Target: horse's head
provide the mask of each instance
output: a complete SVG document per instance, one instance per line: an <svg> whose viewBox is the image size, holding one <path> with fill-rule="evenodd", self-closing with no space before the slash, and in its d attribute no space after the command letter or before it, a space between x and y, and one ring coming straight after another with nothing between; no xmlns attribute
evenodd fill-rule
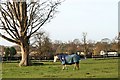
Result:
<svg viewBox="0 0 120 80"><path fill-rule="evenodd" d="M56 54L54 57L54 62L56 62L58 58L58 56Z"/></svg>

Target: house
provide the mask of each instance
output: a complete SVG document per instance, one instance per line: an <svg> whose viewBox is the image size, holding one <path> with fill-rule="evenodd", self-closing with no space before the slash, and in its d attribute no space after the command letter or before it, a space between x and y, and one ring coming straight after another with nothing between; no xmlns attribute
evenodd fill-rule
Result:
<svg viewBox="0 0 120 80"><path fill-rule="evenodd" d="M114 56L114 57L118 56L118 52L114 51L109 52L107 53L109 57L110 56Z"/></svg>
<svg viewBox="0 0 120 80"><path fill-rule="evenodd" d="M108 53L102 50L100 52L101 57L102 56L107 54Z"/></svg>
<svg viewBox="0 0 120 80"><path fill-rule="evenodd" d="M102 50L101 52L100 50L100 54L101 56L105 56L105 55L109 57L117 57L118 56L118 52L116 51L106 51L106 52Z"/></svg>

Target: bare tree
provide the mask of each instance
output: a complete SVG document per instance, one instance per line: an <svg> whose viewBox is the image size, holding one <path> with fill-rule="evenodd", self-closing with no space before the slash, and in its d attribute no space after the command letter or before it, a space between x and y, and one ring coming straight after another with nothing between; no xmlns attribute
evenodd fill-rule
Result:
<svg viewBox="0 0 120 80"><path fill-rule="evenodd" d="M109 51L111 46L110 47L111 40L107 38L105 38L101 40L101 44L103 49L105 52Z"/></svg>
<svg viewBox="0 0 120 80"><path fill-rule="evenodd" d="M47 56L49 55L47 54L52 52L52 48L50 47L52 47L52 43L48 35L43 31L44 32L41 31L40 33L36 33L33 38L34 38L34 42L33 42L32 46L35 46L36 49L31 51L37 52L36 53L37 57L39 57L39 59L45 57L43 56Z"/></svg>
<svg viewBox="0 0 120 80"><path fill-rule="evenodd" d="M83 40L84 49L84 53L87 54L87 42L86 38L87 34L86 32L83 32L83 38L82 42Z"/></svg>
<svg viewBox="0 0 120 80"><path fill-rule="evenodd" d="M1 37L13 43L15 43L21 47L21 52L22 56L21 63L20 61L19 66L26 65L24 66L28 66L30 65L29 54L30 37L40 29L43 25L51 20L56 12L57 6L62 2L59 0L55 1L51 0L41 0L34 2L27 2L27 0L25 0L25 2L22 1L24 0L19 0L19 3L18 0L11 0L13 1L3 2L5 3L0 3L0 25L1 23L0 30L1 28L0 37Z"/></svg>

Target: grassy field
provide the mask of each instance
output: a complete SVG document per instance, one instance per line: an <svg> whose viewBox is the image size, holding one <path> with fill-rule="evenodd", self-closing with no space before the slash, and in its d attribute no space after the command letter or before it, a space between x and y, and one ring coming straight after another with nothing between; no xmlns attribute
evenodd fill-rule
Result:
<svg viewBox="0 0 120 80"><path fill-rule="evenodd" d="M51 62L39 62L41 63L45 63L42 65L36 65L25 67L20 67L19 68L18 63L4 63L2 64L3 72L2 77L5 78L118 78L118 59L114 59L110 58L112 59L91 59L81 60L80 65L80 70L73 70L73 66L75 65L68 65L68 70L61 70L62 66L60 62L55 63Z"/></svg>

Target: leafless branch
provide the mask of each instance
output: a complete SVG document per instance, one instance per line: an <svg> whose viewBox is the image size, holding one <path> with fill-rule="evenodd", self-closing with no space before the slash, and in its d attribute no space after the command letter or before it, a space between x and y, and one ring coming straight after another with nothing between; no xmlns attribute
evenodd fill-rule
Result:
<svg viewBox="0 0 120 80"><path fill-rule="evenodd" d="M13 2L11 1L12 2L7 2L3 4L0 4L0 22L2 25L1 24L0 29L7 33L9 36L9 37L2 35L3 39L4 37L5 39L18 44L18 40L19 42L20 40L28 38L28 39L35 33L46 23L50 21L53 17L55 12L56 12L56 7L62 2L56 1L58 2L55 2L51 0L47 0L43 2L37 3L39 2L30 2L29 4L25 2L18 2L13 0Z"/></svg>

